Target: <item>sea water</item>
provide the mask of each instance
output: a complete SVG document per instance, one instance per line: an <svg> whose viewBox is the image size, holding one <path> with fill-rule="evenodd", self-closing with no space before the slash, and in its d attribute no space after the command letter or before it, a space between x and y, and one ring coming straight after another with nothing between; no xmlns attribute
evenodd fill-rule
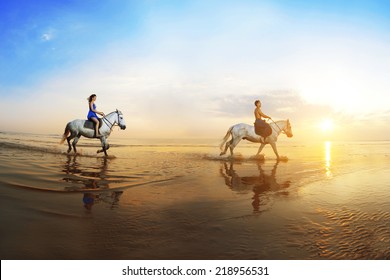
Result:
<svg viewBox="0 0 390 280"><path fill-rule="evenodd" d="M258 259L390 259L390 182L389 178L390 142L322 142L306 143L278 141L279 153L284 156L282 161L277 161L270 147L264 149L264 158L252 158L258 146L242 141L237 147L235 157L219 156L218 139L122 139L110 138L109 157L95 153L99 148L99 140L82 138L78 145L79 155L66 154L67 144L59 145L60 135L0 133L0 161L1 239L0 252L2 259Z"/></svg>

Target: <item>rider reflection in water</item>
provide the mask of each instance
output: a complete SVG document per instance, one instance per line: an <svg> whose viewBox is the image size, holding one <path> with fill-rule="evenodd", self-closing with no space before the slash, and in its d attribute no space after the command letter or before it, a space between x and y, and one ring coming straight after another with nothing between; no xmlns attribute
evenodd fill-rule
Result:
<svg viewBox="0 0 390 280"><path fill-rule="evenodd" d="M287 180L280 182L277 181L276 170L277 172L278 162L273 165L271 172L263 170L264 163L257 163L258 173L250 176L240 176L238 170L234 168L234 163L232 160L229 165L226 161L221 165L220 172L225 181L225 184L233 191L240 194L246 194L253 191L253 194L251 203L254 213L258 213L267 210L271 205L272 198L276 196L288 196L289 194L288 189L290 187L291 181Z"/></svg>
<svg viewBox="0 0 390 280"><path fill-rule="evenodd" d="M113 209L117 207L121 196L123 193L123 191L107 191L105 192L101 192L97 193L87 192L83 194L83 198L82 198L84 205L85 208L90 211L92 210L92 206L101 202L108 204L110 207L110 209Z"/></svg>
<svg viewBox="0 0 390 280"><path fill-rule="evenodd" d="M69 192L83 192L83 196L82 200L85 208L91 211L93 206L99 203L103 203L107 205L112 209L117 207L123 191L115 188L115 185L111 190L110 185L110 178L107 174L109 160L106 158L102 158L100 164L91 168L92 165L83 163L77 155L73 156L67 155L67 159L61 170L64 174L63 182L64 181L70 184L65 187L64 191Z"/></svg>

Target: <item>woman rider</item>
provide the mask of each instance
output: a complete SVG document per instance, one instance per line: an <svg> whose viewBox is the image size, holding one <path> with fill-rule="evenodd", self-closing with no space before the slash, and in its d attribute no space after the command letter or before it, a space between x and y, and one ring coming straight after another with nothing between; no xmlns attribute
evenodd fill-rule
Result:
<svg viewBox="0 0 390 280"><path fill-rule="evenodd" d="M103 135L100 135L98 130L99 128L99 119L97 115L98 114L104 117L106 115L102 112L100 112L96 110L96 106L94 102L95 102L97 97L96 94L92 94L88 99L89 103L89 113L88 111L87 119L94 122L95 124L95 137L98 138L102 136Z"/></svg>

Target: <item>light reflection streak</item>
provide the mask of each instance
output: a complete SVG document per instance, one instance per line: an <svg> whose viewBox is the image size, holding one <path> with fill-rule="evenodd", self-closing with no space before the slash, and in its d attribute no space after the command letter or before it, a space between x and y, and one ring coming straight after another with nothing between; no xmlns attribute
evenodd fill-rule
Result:
<svg viewBox="0 0 390 280"><path fill-rule="evenodd" d="M330 141L326 141L325 144L325 165L326 175L329 179L330 178L332 177L331 166L331 149L332 143Z"/></svg>

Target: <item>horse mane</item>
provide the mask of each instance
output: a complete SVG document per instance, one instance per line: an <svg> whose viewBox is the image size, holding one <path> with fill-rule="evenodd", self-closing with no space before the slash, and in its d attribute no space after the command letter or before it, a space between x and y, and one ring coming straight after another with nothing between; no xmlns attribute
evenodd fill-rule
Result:
<svg viewBox="0 0 390 280"><path fill-rule="evenodd" d="M108 113L107 116L112 114L117 112L115 111Z"/></svg>
<svg viewBox="0 0 390 280"><path fill-rule="evenodd" d="M122 112L118 110L114 110L116 111L113 111L107 114L106 116L108 116L115 113L118 113L119 115L123 113Z"/></svg>
<svg viewBox="0 0 390 280"><path fill-rule="evenodd" d="M283 120L273 121L273 119L271 123L268 124L275 129L278 128L278 129L282 130L286 127L284 126L287 126L288 120L287 118L287 120ZM282 122L283 124L283 125L281 124Z"/></svg>
<svg viewBox="0 0 390 280"><path fill-rule="evenodd" d="M270 125L275 124L282 123L286 123L287 125L287 120L278 120L276 121L272 121L269 123Z"/></svg>

